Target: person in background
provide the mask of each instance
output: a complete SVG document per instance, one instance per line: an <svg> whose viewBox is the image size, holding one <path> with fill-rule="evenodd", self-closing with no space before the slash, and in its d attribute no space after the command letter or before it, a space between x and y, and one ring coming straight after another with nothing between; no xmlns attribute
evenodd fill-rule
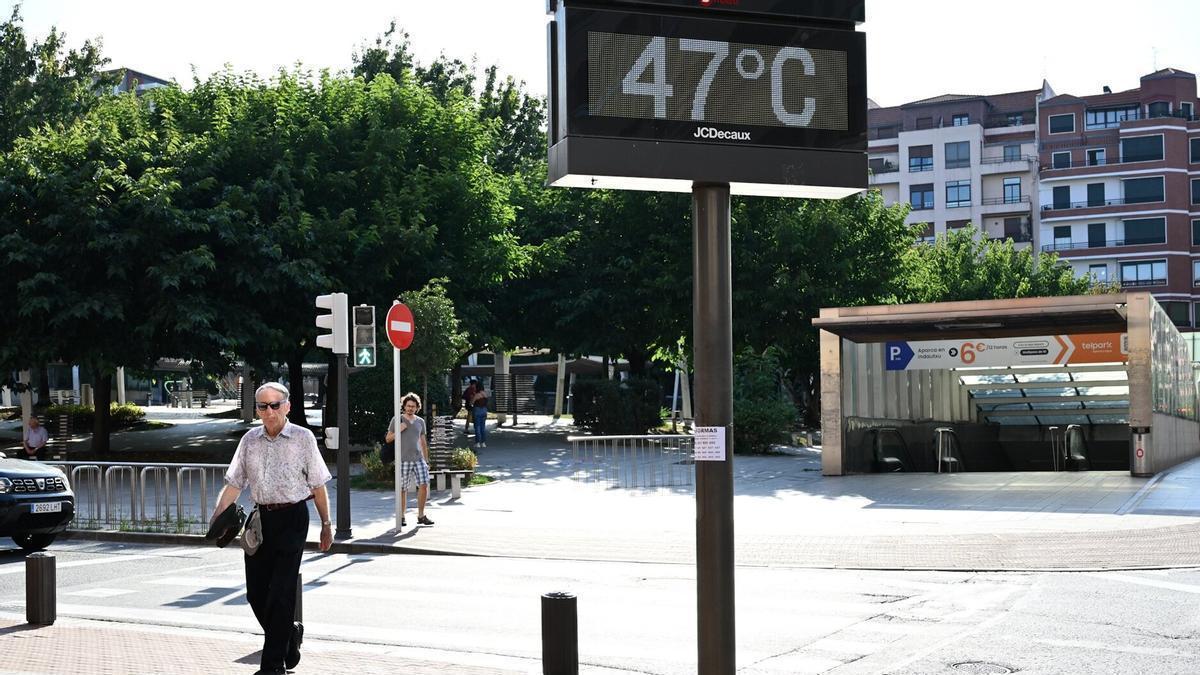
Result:
<svg viewBox="0 0 1200 675"><path fill-rule="evenodd" d="M489 398L489 393L483 384L479 383L472 399L472 411L475 429L475 442L477 448L486 448L486 426Z"/></svg>
<svg viewBox="0 0 1200 675"><path fill-rule="evenodd" d="M401 399L402 413L400 424L400 438L396 440L396 418L390 421L385 440L389 442L396 441L401 485L400 503L401 517L401 526L407 525L404 516L407 506L407 492L410 486L416 487L418 504L418 523L422 525L434 525L433 521L424 514L429 482L429 448L426 438L426 426L424 420L417 415L421 407L421 401L418 395L410 392Z"/></svg>
<svg viewBox="0 0 1200 675"><path fill-rule="evenodd" d="M20 456L24 459L31 460L41 460L45 445L48 441L48 433L46 428L41 426L39 418L35 415L31 415L26 428L23 433L23 448Z"/></svg>
<svg viewBox="0 0 1200 675"><path fill-rule="evenodd" d="M472 378L462 395L462 407L464 411L465 422L464 423L464 433L469 433L473 420L473 397L478 388L478 381Z"/></svg>

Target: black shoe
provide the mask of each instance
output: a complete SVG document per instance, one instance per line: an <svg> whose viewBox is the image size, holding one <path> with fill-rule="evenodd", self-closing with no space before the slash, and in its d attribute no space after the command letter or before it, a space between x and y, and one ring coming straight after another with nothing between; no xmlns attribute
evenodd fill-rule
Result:
<svg viewBox="0 0 1200 675"><path fill-rule="evenodd" d="M401 522L401 526L403 527L407 525L406 519L402 517Z"/></svg>
<svg viewBox="0 0 1200 675"><path fill-rule="evenodd" d="M303 641L304 627L302 623L296 622L293 627L293 631L285 661L286 670L294 669L301 659L300 647Z"/></svg>
<svg viewBox="0 0 1200 675"><path fill-rule="evenodd" d="M420 515L417 522L422 525L431 525L435 523L425 515Z"/></svg>
<svg viewBox="0 0 1200 675"><path fill-rule="evenodd" d="M286 675L288 670L281 668L277 669L261 669L254 674L256 675Z"/></svg>

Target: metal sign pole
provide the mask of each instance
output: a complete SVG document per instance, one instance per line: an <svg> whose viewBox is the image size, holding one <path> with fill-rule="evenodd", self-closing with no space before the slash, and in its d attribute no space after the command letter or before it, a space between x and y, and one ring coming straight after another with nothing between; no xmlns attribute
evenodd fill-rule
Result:
<svg viewBox="0 0 1200 675"><path fill-rule="evenodd" d="M347 354L335 354L337 385L337 427L339 431L337 465L337 526L335 532L335 539L347 539L352 537L351 521L349 449L349 395Z"/></svg>
<svg viewBox="0 0 1200 675"><path fill-rule="evenodd" d="M404 510L406 506L401 499L401 439L399 426L401 422L403 410L401 400L403 396L401 382L401 350L393 346L393 393L395 437L394 478L396 511L395 520L395 527L397 531L401 529ZM399 304L399 300L394 300L393 305Z"/></svg>
<svg viewBox="0 0 1200 675"><path fill-rule="evenodd" d="M732 295L731 291L730 188L728 184L696 184L693 189L694 243L694 291L695 423L697 427L717 427L723 429L725 454L722 460L696 461L697 536L698 662L700 675L734 675L736 668L733 513Z"/></svg>

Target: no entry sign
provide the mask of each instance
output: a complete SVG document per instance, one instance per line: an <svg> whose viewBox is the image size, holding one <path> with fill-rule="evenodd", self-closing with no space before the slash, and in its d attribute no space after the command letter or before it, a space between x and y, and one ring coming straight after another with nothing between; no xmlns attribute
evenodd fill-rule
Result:
<svg viewBox="0 0 1200 675"><path fill-rule="evenodd" d="M388 339L397 350L405 350L411 345L414 335L414 328L413 315L407 306L403 304L395 304L389 310L386 317L385 326Z"/></svg>

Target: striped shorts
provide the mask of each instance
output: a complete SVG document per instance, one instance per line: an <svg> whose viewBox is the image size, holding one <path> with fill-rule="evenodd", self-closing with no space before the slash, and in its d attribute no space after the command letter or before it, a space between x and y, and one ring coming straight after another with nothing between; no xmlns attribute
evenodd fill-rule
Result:
<svg viewBox="0 0 1200 675"><path fill-rule="evenodd" d="M400 462L400 479L401 489L405 490L416 487L420 485L427 485L430 481L429 468L427 463L422 460L412 462L404 461Z"/></svg>

